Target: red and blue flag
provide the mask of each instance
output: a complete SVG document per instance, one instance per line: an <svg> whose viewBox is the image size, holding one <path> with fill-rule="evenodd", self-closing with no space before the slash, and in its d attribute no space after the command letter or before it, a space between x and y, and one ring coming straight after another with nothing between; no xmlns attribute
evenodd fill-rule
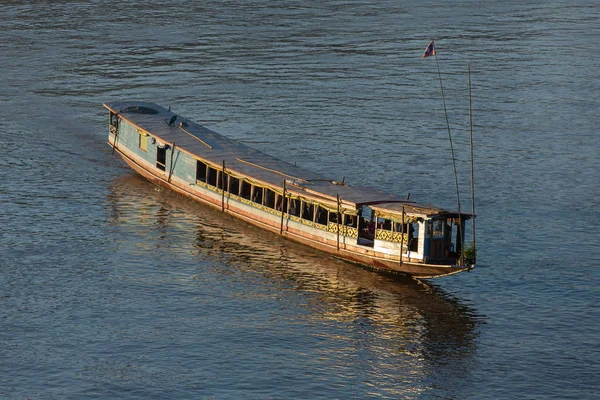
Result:
<svg viewBox="0 0 600 400"><path fill-rule="evenodd" d="M424 54L423 54L422 58L426 58L428 57L436 54L435 48L435 44L433 40L429 43L429 44L425 50Z"/></svg>

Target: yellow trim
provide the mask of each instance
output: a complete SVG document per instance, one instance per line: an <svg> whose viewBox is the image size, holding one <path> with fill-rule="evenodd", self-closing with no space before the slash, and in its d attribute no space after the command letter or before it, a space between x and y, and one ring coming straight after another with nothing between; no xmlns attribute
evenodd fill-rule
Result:
<svg viewBox="0 0 600 400"><path fill-rule="evenodd" d="M323 225L315 222L314 225L314 227L324 231L328 231L328 229L327 225Z"/></svg>
<svg viewBox="0 0 600 400"><path fill-rule="evenodd" d="M292 220L293 221L301 223L302 221L303 220L299 217L293 215L289 215L288 213L288 218Z"/></svg>
<svg viewBox="0 0 600 400"><path fill-rule="evenodd" d="M299 180L304 182L308 182L307 181L301 178L295 177L276 170L264 167L254 163L241 159L238 157L236 157L236 160L243 163L271 172L276 173L283 176L294 179L295 180Z"/></svg>
<svg viewBox="0 0 600 400"><path fill-rule="evenodd" d="M301 223L305 225L314 227L314 222L312 221L301 218L300 221Z"/></svg>
<svg viewBox="0 0 600 400"><path fill-rule="evenodd" d="M212 150L214 148L196 136L192 134L184 129L182 128L184 127L179 126L179 130L180 129L187 134L201 143L207 147Z"/></svg>
<svg viewBox="0 0 600 400"><path fill-rule="evenodd" d="M379 218L390 220L398 223L402 223L402 214L388 213L390 212L384 212L377 210L373 210L375 211L375 215ZM412 216L408 216L405 212L404 217L404 224L416 222L417 218Z"/></svg>

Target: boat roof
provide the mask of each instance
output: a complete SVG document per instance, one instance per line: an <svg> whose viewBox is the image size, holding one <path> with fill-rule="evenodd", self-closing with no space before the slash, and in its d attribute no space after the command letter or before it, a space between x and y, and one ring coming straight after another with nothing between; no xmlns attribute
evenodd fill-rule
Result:
<svg viewBox="0 0 600 400"><path fill-rule="evenodd" d="M286 180L286 190L298 195L317 199L330 203L337 203L337 195L344 206L358 207L365 205L394 213L401 212L402 206L409 207L416 213L428 215L450 212L433 206L419 206L403 197L373 188L351 186L331 179L296 165L287 162L247 146L236 140L230 139L154 103L141 101L115 101L105 103L104 106L132 124L162 141L201 159L206 160L218 168L225 163L225 169L280 189Z"/></svg>
<svg viewBox="0 0 600 400"><path fill-rule="evenodd" d="M390 203L381 203L369 206L374 210L385 213L391 213L400 214L404 211L406 214L411 215L431 217L438 217L457 218L460 216L464 219L470 219L473 215L466 213L459 213L455 211L451 211L431 205L412 203L414 204Z"/></svg>

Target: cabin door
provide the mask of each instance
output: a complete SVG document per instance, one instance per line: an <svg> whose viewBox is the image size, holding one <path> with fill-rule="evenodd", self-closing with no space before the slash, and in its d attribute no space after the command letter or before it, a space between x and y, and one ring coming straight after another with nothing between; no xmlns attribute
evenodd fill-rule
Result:
<svg viewBox="0 0 600 400"><path fill-rule="evenodd" d="M161 170L165 171L166 167L166 146L162 146L162 147L158 146L157 149L157 160L156 167Z"/></svg>
<svg viewBox="0 0 600 400"><path fill-rule="evenodd" d="M375 224L372 220L373 216L372 210L369 206L364 206L358 210L358 239L357 244L372 247L374 246Z"/></svg>
<svg viewBox="0 0 600 400"><path fill-rule="evenodd" d="M446 229L446 219L438 219L431 221L432 225L430 245L430 252L429 256L430 260L435 261L446 260L447 244L445 233Z"/></svg>

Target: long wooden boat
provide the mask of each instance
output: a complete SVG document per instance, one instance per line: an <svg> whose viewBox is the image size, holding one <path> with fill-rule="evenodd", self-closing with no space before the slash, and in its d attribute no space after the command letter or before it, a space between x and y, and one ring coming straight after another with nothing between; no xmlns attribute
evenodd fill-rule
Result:
<svg viewBox="0 0 600 400"><path fill-rule="evenodd" d="M354 187L291 164L218 134L154 103L137 101L116 101L103 104L109 111L109 143L135 171L155 184L168 188L267 230L349 261L377 269L401 273L418 278L428 278L459 273L473 268L473 264L461 257L462 239L466 221L471 215L417 203L406 198L371 188Z"/></svg>

